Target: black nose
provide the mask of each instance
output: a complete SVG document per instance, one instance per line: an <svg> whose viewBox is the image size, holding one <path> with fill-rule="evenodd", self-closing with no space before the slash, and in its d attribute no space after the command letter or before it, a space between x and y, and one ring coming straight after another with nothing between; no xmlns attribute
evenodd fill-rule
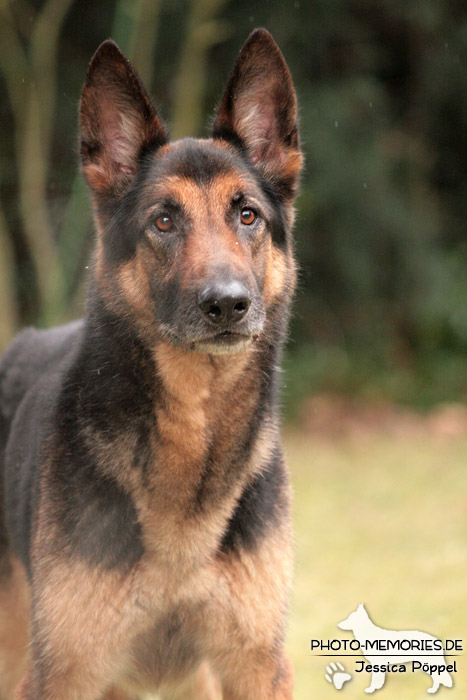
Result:
<svg viewBox="0 0 467 700"><path fill-rule="evenodd" d="M233 322L234 323L240 321L247 313L251 303L251 297L246 287L240 281L232 281L230 282L213 284L205 288L199 295L199 306L204 316L213 324L217 324Z"/></svg>

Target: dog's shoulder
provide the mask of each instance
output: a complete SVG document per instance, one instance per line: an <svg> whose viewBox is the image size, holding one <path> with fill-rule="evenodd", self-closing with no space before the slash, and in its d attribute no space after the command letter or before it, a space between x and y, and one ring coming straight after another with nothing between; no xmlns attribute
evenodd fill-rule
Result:
<svg viewBox="0 0 467 700"><path fill-rule="evenodd" d="M5 451L4 475L7 522L14 544L14 548L28 568L32 515L35 507L39 475L38 462L50 422L50 417L61 389L63 379L80 345L83 329L83 322L76 322L47 330L27 328L18 335L5 354L0 365L0 416L2 447Z"/></svg>
<svg viewBox="0 0 467 700"><path fill-rule="evenodd" d="M78 346L83 330L83 321L76 321L65 325L46 330L42 330L31 327L24 329L14 340L6 351L0 363L0 410L4 418L10 422L25 394L44 376L50 374L49 383L53 381L53 375L61 365L63 360L72 350Z"/></svg>

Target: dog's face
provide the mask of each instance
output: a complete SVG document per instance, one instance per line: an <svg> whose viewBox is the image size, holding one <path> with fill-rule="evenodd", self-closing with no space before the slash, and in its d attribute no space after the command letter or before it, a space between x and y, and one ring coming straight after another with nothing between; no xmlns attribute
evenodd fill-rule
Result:
<svg viewBox="0 0 467 700"><path fill-rule="evenodd" d="M80 105L81 129L81 153L84 173L92 193L99 237L94 276L101 296L112 311L132 318L148 342L161 338L188 349L211 354L235 353L253 344L263 333L270 308L289 301L295 278L291 246L292 205L301 163L297 132L296 100L290 76L282 55L267 31L257 29L250 37L241 52L221 103L211 139L186 139L172 144L142 85L126 59L112 42L103 43L91 62Z"/></svg>
<svg viewBox="0 0 467 700"><path fill-rule="evenodd" d="M352 631L363 621L367 620L368 616L365 608L363 603L360 603L357 609L351 613L349 615L347 618L337 624L340 629L347 631Z"/></svg>

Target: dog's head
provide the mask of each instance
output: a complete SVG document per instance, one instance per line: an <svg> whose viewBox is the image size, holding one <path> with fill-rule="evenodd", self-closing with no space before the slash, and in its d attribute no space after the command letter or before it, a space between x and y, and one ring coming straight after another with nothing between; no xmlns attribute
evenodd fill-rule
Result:
<svg viewBox="0 0 467 700"><path fill-rule="evenodd" d="M360 603L355 611L349 614L347 618L337 624L340 629L347 631L353 631L357 628L361 627L363 623L364 625L369 619L368 614L363 603Z"/></svg>
<svg viewBox="0 0 467 700"><path fill-rule="evenodd" d="M98 237L93 284L109 310L131 319L149 342L162 338L187 349L216 354L239 351L253 344L264 330L271 309L289 301L296 279L291 249L292 204L296 191L301 162L298 139L296 100L290 74L279 49L266 30L254 30L241 51L220 104L210 139L187 139L169 144L168 134L132 66L112 41L102 43L90 64L80 103L82 169L92 194Z"/></svg>

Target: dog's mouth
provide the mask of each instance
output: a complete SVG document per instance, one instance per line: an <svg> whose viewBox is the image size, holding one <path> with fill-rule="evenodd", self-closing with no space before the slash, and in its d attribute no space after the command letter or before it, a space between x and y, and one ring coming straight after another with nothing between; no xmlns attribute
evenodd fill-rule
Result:
<svg viewBox="0 0 467 700"><path fill-rule="evenodd" d="M232 345L242 341L248 340L252 340L254 338L250 335L244 334L227 330L217 334L210 340L214 340L217 343L228 345Z"/></svg>
<svg viewBox="0 0 467 700"><path fill-rule="evenodd" d="M198 340L192 343L192 349L196 351L211 354L230 354L242 351L251 345L257 339L257 335L250 335L227 330L204 339Z"/></svg>

